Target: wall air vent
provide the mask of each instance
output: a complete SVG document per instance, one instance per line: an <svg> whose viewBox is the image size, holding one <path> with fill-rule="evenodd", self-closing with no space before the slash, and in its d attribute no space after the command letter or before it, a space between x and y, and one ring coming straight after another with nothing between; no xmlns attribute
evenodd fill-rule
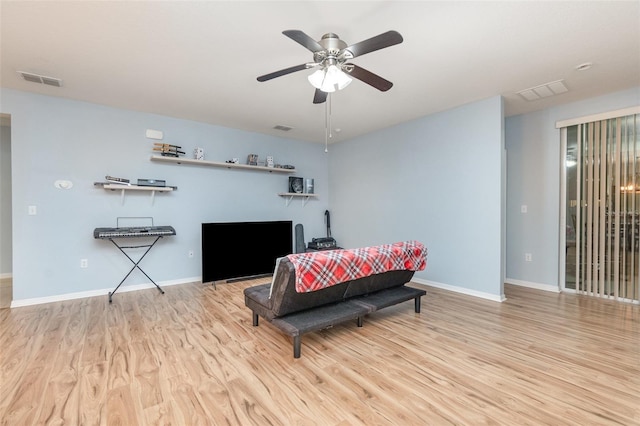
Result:
<svg viewBox="0 0 640 426"><path fill-rule="evenodd" d="M518 92L518 94L528 101L532 101L567 92L568 88L564 85L563 80L558 80L551 82L547 83L527 89Z"/></svg>
<svg viewBox="0 0 640 426"><path fill-rule="evenodd" d="M294 128L289 126L283 125L277 125L273 127L273 129L280 130L286 132L287 132L293 129Z"/></svg>
<svg viewBox="0 0 640 426"><path fill-rule="evenodd" d="M62 80L57 78L44 76L32 73L24 72L19 70L18 72L24 80L30 82L43 84L58 87L62 87Z"/></svg>

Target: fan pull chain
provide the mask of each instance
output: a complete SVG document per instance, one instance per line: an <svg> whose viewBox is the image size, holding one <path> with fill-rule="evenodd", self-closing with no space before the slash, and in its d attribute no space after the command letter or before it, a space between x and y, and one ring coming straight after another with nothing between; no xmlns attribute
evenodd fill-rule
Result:
<svg viewBox="0 0 640 426"><path fill-rule="evenodd" d="M329 152L328 151L328 140L331 136L330 131L330 104L331 96L332 95L328 94L327 99L325 103L325 153Z"/></svg>
<svg viewBox="0 0 640 426"><path fill-rule="evenodd" d="M332 138L331 121L331 93L327 94L327 99L325 103L325 153L329 152L328 151L328 139Z"/></svg>
<svg viewBox="0 0 640 426"><path fill-rule="evenodd" d="M329 137L331 140L332 136L332 125L331 121L332 115L332 98L331 94L328 95L329 109Z"/></svg>

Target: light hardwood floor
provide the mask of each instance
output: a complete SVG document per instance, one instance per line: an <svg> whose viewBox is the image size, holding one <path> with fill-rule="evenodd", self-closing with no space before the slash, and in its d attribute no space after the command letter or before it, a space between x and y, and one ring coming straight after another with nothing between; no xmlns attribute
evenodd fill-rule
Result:
<svg viewBox="0 0 640 426"><path fill-rule="evenodd" d="M0 308L6 308L10 307L12 299L12 278L0 278Z"/></svg>
<svg viewBox="0 0 640 426"><path fill-rule="evenodd" d="M431 288L422 300L422 313L414 314L412 301L384 309L366 318L362 329L351 323L302 336L302 358L293 359L291 340L263 320L258 328L251 325L251 313L244 305L242 289L269 279L210 286L195 283L165 288L163 296L156 289L116 294L111 306L106 296L28 307L0 310L0 417L3 425L77 424L88 425L266 425L485 425L640 425L640 306L566 294L557 294L510 286L505 287L508 300L502 304Z"/></svg>

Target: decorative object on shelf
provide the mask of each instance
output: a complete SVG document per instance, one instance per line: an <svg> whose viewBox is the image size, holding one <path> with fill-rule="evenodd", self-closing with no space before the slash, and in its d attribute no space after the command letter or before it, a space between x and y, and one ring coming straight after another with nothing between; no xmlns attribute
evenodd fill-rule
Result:
<svg viewBox="0 0 640 426"><path fill-rule="evenodd" d="M105 175L105 180L110 183L126 185L131 185L130 180L125 178L116 177L108 175Z"/></svg>
<svg viewBox="0 0 640 426"><path fill-rule="evenodd" d="M279 168L291 170L295 170L295 166L291 165L284 164L286 165L278 165L275 167Z"/></svg>
<svg viewBox="0 0 640 426"><path fill-rule="evenodd" d="M200 147L196 147L194 150L194 159L199 160L204 160L204 149Z"/></svg>
<svg viewBox="0 0 640 426"><path fill-rule="evenodd" d="M274 163L273 156L267 156L266 161L266 166L272 168L274 167Z"/></svg>
<svg viewBox="0 0 640 426"><path fill-rule="evenodd" d="M180 154L185 154L185 152L181 150L181 146L179 146L168 144L158 143L154 143L153 151L157 151L161 153L162 156L175 157L179 157Z"/></svg>
<svg viewBox="0 0 640 426"><path fill-rule="evenodd" d="M233 159L232 157L232 163L237 164L239 164L239 159L238 157L234 157Z"/></svg>
<svg viewBox="0 0 640 426"><path fill-rule="evenodd" d="M256 154L249 154L247 158L247 164L253 166L257 166L258 162L258 155Z"/></svg>
<svg viewBox="0 0 640 426"><path fill-rule="evenodd" d="M305 178L305 183L304 192L308 194L313 194L314 192L314 179L312 178L307 178L306 180Z"/></svg>
<svg viewBox="0 0 640 426"><path fill-rule="evenodd" d="M303 178L301 177L289 177L289 190L288 188L289 193L303 193L304 184L303 183Z"/></svg>
<svg viewBox="0 0 640 426"><path fill-rule="evenodd" d="M167 186L166 185L166 181L165 180L153 179L138 179L137 181L137 185L140 186L163 187Z"/></svg>

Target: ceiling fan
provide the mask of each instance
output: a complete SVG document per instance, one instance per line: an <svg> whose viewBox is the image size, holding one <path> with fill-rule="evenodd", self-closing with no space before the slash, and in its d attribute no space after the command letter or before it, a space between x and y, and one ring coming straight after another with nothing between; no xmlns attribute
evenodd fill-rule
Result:
<svg viewBox="0 0 640 426"><path fill-rule="evenodd" d="M387 91L393 86L391 82L371 72L348 61L359 56L401 43L404 39L397 31L388 31L363 41L348 46L337 34L331 33L324 34L320 40L316 41L301 30L287 30L282 33L309 50L313 53L313 62L303 64L287 68L257 77L258 81L263 82L298 71L319 67L317 71L308 77L311 84L316 88L313 103L317 104L326 102L328 93L345 88L351 81L351 76L381 91Z"/></svg>

